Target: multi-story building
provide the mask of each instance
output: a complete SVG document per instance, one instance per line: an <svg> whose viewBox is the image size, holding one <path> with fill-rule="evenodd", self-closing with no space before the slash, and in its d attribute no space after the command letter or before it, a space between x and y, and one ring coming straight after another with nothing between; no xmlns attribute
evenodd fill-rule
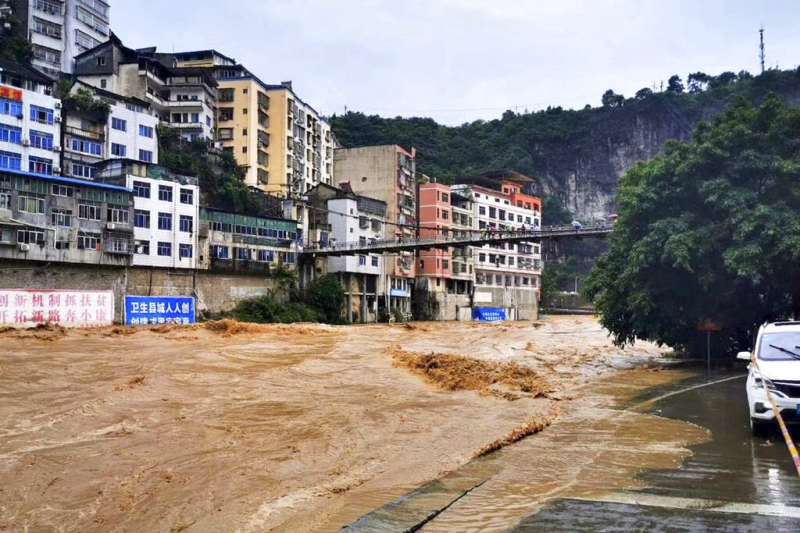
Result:
<svg viewBox="0 0 800 533"><path fill-rule="evenodd" d="M216 271L233 272L270 273L276 268L296 269L297 247L296 241L297 229L296 221L272 217L242 215L209 208L201 208L200 213L200 228L202 260L197 267Z"/></svg>
<svg viewBox="0 0 800 533"><path fill-rule="evenodd" d="M125 187L63 177L0 169L0 258L35 261L120 265L131 265L133 231L131 224L133 200L131 191Z"/></svg>
<svg viewBox="0 0 800 533"><path fill-rule="evenodd" d="M452 249L451 278L447 291L462 295L471 295L473 291L475 278L473 251L472 247L457 247ZM452 214L451 235L455 238L468 238L476 235L476 227L473 201L471 197L451 188L450 197Z"/></svg>
<svg viewBox="0 0 800 533"><path fill-rule="evenodd" d="M75 56L108 40L111 33L109 28L110 14L110 4L102 0L6 0L5 4L13 11L12 15L19 25L17 31L31 43L33 54L32 64L37 69L51 76L58 76L61 72L72 73Z"/></svg>
<svg viewBox="0 0 800 533"><path fill-rule="evenodd" d="M353 193L349 183L345 182L338 188L325 184L318 185L308 192L310 211L309 217L310 235L324 247L330 243L350 243L369 244L383 239L386 222L386 202ZM346 297L346 316L349 322L373 322L379 319L378 301L386 293L382 282L384 271L384 256L378 252L337 257L329 257L321 269L336 275L344 289Z"/></svg>
<svg viewBox="0 0 800 533"><path fill-rule="evenodd" d="M0 60L0 169L16 170L48 175L60 174L61 103L52 94L52 80L35 70L10 61Z"/></svg>
<svg viewBox="0 0 800 533"><path fill-rule="evenodd" d="M62 174L87 179L94 179L96 172L95 164L109 158L137 159L146 163L158 164L157 117L153 114L147 102L131 97L124 97L78 81L72 87L69 98L64 100L62 108Z"/></svg>
<svg viewBox="0 0 800 533"><path fill-rule="evenodd" d="M452 212L450 199L451 190L449 185L428 182L419 186L418 208L420 228L419 232L422 239L451 237ZM452 278L452 253L450 249L429 249L420 251L417 268L417 278L429 278L428 289L446 290L446 281Z"/></svg>
<svg viewBox="0 0 800 533"><path fill-rule="evenodd" d="M199 189L196 177L175 174L159 166L128 159L111 159L98 164L96 180L123 186L133 191L133 208L132 221L134 228L134 248L133 265L189 269L198 268Z"/></svg>
<svg viewBox="0 0 800 533"><path fill-rule="evenodd" d="M485 245L473 249L476 275L475 280L474 305L513 308L517 310L518 318L529 318L531 309L535 313L539 291L542 266L540 244L530 242ZM512 181L501 181L497 190L479 185L463 184L453 186L453 190L461 191L473 199L475 207L474 216L478 223L478 231L487 234L535 229L541 227L541 199L522 193L522 186Z"/></svg>
<svg viewBox="0 0 800 533"><path fill-rule="evenodd" d="M159 54L155 47L136 50L127 47L113 34L108 41L75 57L75 74L78 79L92 86L125 96L147 101L162 123L180 130L182 137L188 140L213 140L217 100L217 85L212 72L204 68L180 67L172 54Z"/></svg>
<svg viewBox="0 0 800 533"><path fill-rule="evenodd" d="M355 193L387 202L387 222L383 238L392 240L399 239L410 240L416 238L416 176L415 149L408 151L397 145L386 145L334 150L334 174L337 180L348 181ZM415 274L415 258L413 252L400 252L395 256L386 259L384 265L385 282L386 286L384 305L388 312L411 313L411 295Z"/></svg>

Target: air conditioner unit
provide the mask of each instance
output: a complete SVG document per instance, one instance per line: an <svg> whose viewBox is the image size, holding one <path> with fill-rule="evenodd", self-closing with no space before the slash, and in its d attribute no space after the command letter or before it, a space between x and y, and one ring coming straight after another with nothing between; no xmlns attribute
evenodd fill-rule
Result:
<svg viewBox="0 0 800 533"><path fill-rule="evenodd" d="M110 223L107 223L106 228L109 230L115 230L116 228L116 224L112 222L108 222Z"/></svg>
<svg viewBox="0 0 800 533"><path fill-rule="evenodd" d="M29 139L23 139L22 142L22 146L27 147L31 146L29 145L31 144Z"/></svg>
<svg viewBox="0 0 800 533"><path fill-rule="evenodd" d="M139 245L135 247L135 253L138 254L142 254L144 249L145 248L141 245Z"/></svg>
<svg viewBox="0 0 800 533"><path fill-rule="evenodd" d="M24 252L29 252L30 250L30 245L26 243L18 243L18 247L19 251Z"/></svg>
<svg viewBox="0 0 800 533"><path fill-rule="evenodd" d="M53 169L52 168L54 174L60 175L62 170L60 167L56 166L54 166Z"/></svg>
<svg viewBox="0 0 800 533"><path fill-rule="evenodd" d="M60 102L56 102L54 106L56 110L57 109L61 109L62 107L62 103Z"/></svg>
<svg viewBox="0 0 800 533"><path fill-rule="evenodd" d="M55 152L59 152L61 151L61 147L59 146L53 146L52 151Z"/></svg>
<svg viewBox="0 0 800 533"><path fill-rule="evenodd" d="M55 115L54 120L56 123L61 123L62 119L60 116L56 116Z"/></svg>

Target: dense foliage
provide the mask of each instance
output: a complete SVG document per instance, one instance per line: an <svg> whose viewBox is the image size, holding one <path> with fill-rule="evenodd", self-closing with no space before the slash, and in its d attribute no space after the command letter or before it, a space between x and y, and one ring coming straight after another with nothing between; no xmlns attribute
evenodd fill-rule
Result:
<svg viewBox="0 0 800 533"><path fill-rule="evenodd" d="M0 17L0 58L29 65L33 57L33 53L31 45L26 38L24 27L16 14L12 11L4 16Z"/></svg>
<svg viewBox="0 0 800 533"><path fill-rule="evenodd" d="M242 301L237 306L231 314L240 321L264 323L319 322L336 324L342 322L345 303L345 296L343 288L335 276L327 275L313 281L303 290L288 286L288 298L281 298L274 295L267 295Z"/></svg>
<svg viewBox="0 0 800 533"><path fill-rule="evenodd" d="M696 349L700 337L695 326L709 319L722 327L720 338L723 349L750 348L750 333L758 322L800 315L800 125L800 110L786 108L777 97L770 97L757 108L741 100L709 125L700 125L691 143L669 142L663 155L630 170L620 181L618 197L619 216L608 253L601 258L587 281L586 294L593 298L603 322L620 345L644 338L681 349Z"/></svg>
<svg viewBox="0 0 800 533"><path fill-rule="evenodd" d="M160 164L175 173L196 176L204 196L203 200L206 205L230 211L255 215L262 214L262 207L257 196L252 192L244 182L244 173L231 153L214 150L208 141L202 140L189 141L182 139L178 130L160 125L158 133Z"/></svg>
<svg viewBox="0 0 800 533"><path fill-rule="evenodd" d="M567 195L569 181L579 172L613 190L618 171L610 162L616 146L639 145L643 141L633 137L633 132L645 122L654 136L648 140L659 148L666 138L688 139L697 125L729 107L739 96L758 104L770 92L796 99L800 96L800 71L770 70L755 77L744 71L737 74L726 72L716 77L696 72L687 76L687 86L678 75L671 76L663 90L643 89L630 99L609 90L603 96L603 107L572 110L550 107L543 111L520 113L506 111L501 118L487 121L479 120L453 127L441 125L429 118L387 118L355 112L331 117L332 125L339 142L346 147L395 143L418 149L418 170L446 182L457 177L498 169L512 169L546 181L537 191Z"/></svg>

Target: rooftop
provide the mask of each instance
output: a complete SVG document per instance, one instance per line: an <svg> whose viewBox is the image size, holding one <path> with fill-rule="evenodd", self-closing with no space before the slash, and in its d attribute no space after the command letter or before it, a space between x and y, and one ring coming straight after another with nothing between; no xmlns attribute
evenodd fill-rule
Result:
<svg viewBox="0 0 800 533"><path fill-rule="evenodd" d="M51 84L55 81L53 79L36 70L32 67L17 62L4 59L0 59L0 70L10 73L24 79L31 80L43 84Z"/></svg>
<svg viewBox="0 0 800 533"><path fill-rule="evenodd" d="M0 174L9 174L23 177L31 179L37 179L54 183L69 185L115 191L116 192L132 192L132 190L122 186L75 178L59 176L53 176L14 170L2 169Z"/></svg>

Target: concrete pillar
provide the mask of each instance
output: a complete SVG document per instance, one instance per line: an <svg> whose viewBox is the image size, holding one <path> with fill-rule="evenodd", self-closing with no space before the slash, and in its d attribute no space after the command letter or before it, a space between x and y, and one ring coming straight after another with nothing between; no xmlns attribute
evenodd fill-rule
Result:
<svg viewBox="0 0 800 533"><path fill-rule="evenodd" d="M353 323L352 302L352 292L350 282L350 273L344 273L343 275L345 280L346 302L347 309L346 316L349 323Z"/></svg>
<svg viewBox="0 0 800 533"><path fill-rule="evenodd" d="M367 275L362 273L362 281L361 311L361 323L367 323Z"/></svg>

